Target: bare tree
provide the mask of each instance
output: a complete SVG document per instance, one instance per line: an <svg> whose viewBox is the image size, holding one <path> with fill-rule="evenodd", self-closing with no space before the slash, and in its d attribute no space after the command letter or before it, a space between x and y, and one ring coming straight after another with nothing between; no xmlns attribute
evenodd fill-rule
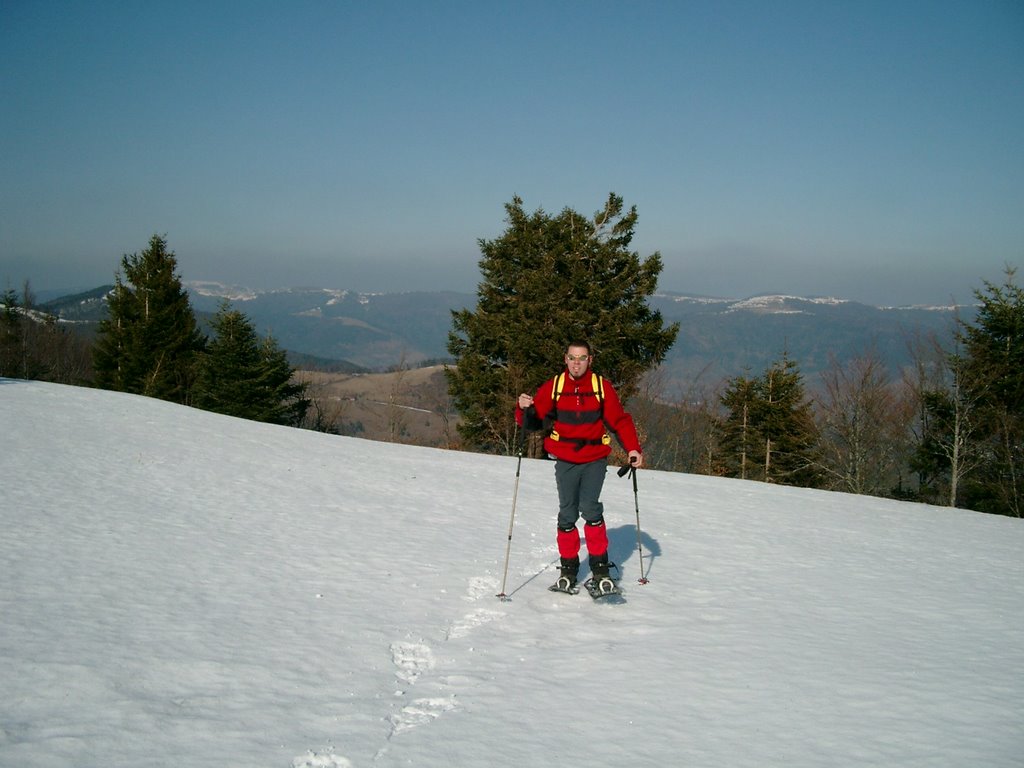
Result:
<svg viewBox="0 0 1024 768"><path fill-rule="evenodd" d="M844 365L832 357L829 368L822 375L823 391L817 402L817 413L821 438L820 466L829 488L859 494L884 495L897 485L909 428L907 411L876 351L872 349Z"/></svg>
<svg viewBox="0 0 1024 768"><path fill-rule="evenodd" d="M448 390L447 379L442 369L432 375L424 392L424 405L440 417L442 424L441 447L449 449L456 449L462 445L456 430L458 415Z"/></svg>
<svg viewBox="0 0 1024 768"><path fill-rule="evenodd" d="M398 363L395 368L386 408L387 438L389 442L397 442L405 435L406 427L406 402L407 392L406 379L409 368L405 350L403 350Z"/></svg>
<svg viewBox="0 0 1024 768"><path fill-rule="evenodd" d="M951 389L949 393L949 401L952 406L951 418L947 422L948 428L936 443L950 463L950 484L948 500L948 506L956 506L960 483L969 473L983 462L984 458L975 439L975 434L979 426L977 415L980 394L967 386L964 360L958 355L951 358Z"/></svg>
<svg viewBox="0 0 1024 768"><path fill-rule="evenodd" d="M6 291L0 301L0 374L18 378L73 384L91 383L92 378L91 348L88 341L54 316L36 307L35 298L29 282L25 281L20 301L13 289Z"/></svg>
<svg viewBox="0 0 1024 768"><path fill-rule="evenodd" d="M671 393L668 372L664 366L659 366L641 379L637 394L630 404L630 410L642 435L645 454L645 462L656 468L674 471L709 474L722 474L717 459L717 410L720 397L716 387L711 387L701 380L710 366L700 373L691 381L679 383L675 391Z"/></svg>
<svg viewBox="0 0 1024 768"><path fill-rule="evenodd" d="M305 387L306 397L309 398L310 404L304 419L303 428L334 434L341 434L345 418L349 408L349 401L331 391L330 380L323 371L296 371L294 379Z"/></svg>

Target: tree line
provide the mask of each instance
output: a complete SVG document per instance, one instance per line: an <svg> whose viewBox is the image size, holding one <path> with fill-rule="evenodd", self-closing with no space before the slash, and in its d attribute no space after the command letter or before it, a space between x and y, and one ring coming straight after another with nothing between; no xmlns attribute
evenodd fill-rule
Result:
<svg viewBox="0 0 1024 768"><path fill-rule="evenodd" d="M974 291L978 310L972 319L959 318L949 339L909 337L912 363L894 379L871 348L844 363L834 359L816 387L808 387L796 362L784 353L761 373L737 375L716 386L695 388L681 396L667 397L656 372L645 383L644 397L637 402L652 454L651 463L661 468L910 500L1021 517L1024 473L1024 293L1015 282L1015 271L1007 267L1005 283Z"/></svg>
<svg viewBox="0 0 1024 768"><path fill-rule="evenodd" d="M20 294L9 287L0 298L0 376L24 379L43 380L69 384L88 383L92 378L91 344L58 321L54 316L39 310L30 283L26 281Z"/></svg>
<svg viewBox="0 0 1024 768"><path fill-rule="evenodd" d="M208 336L201 330L177 271L177 256L167 248L167 239L154 234L145 250L124 256L108 301L108 315L100 321L95 341L90 345L47 317L41 322L31 314L29 298L20 302L11 290L4 297L4 313L0 320L0 376L93 385L106 389L149 396L220 413L275 424L300 426L310 405L303 385L293 381L294 370L272 337L260 338L250 320L225 301L211 322L212 335Z"/></svg>

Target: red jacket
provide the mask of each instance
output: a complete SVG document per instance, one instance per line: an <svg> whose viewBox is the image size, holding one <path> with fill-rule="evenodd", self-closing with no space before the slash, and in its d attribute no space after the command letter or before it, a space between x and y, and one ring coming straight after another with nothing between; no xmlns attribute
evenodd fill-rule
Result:
<svg viewBox="0 0 1024 768"><path fill-rule="evenodd" d="M609 431L626 451L641 450L633 419L623 408L614 387L605 379L600 380L599 388L603 391L603 398L597 397L593 387L594 377L588 369L580 379L574 379L565 371L561 394L555 410L553 398L557 376L542 384L535 395L533 406L525 411L516 406L516 422L527 429L539 429L549 425L553 432L544 441L545 451L556 458L575 463L585 463L606 458L611 452Z"/></svg>

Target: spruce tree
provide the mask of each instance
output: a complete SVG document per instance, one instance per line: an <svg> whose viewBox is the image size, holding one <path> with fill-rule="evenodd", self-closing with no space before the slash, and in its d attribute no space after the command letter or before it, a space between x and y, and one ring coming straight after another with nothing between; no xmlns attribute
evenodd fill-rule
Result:
<svg viewBox="0 0 1024 768"><path fill-rule="evenodd" d="M194 401L196 406L207 410L257 421L294 426L300 425L310 402L304 396L305 386L293 382L294 369L289 365L286 355L271 337L261 341L252 324L245 315L224 303L212 322L214 334L201 358Z"/></svg>
<svg viewBox="0 0 1024 768"><path fill-rule="evenodd" d="M817 444L817 433L810 401L806 398L802 375L796 363L784 355L782 359L769 367L762 379L759 419L764 440L764 471L766 480L792 485L811 486L815 484L815 460Z"/></svg>
<svg viewBox="0 0 1024 768"><path fill-rule="evenodd" d="M724 458L732 476L803 486L815 485L815 459L817 435L810 401L806 399L802 378L796 363L785 356L771 365L755 380L743 375L730 381L720 401L727 410L721 443L726 454Z"/></svg>
<svg viewBox="0 0 1024 768"><path fill-rule="evenodd" d="M974 323L962 323L960 336L966 359L964 384L976 405L979 433L984 444L984 461L966 478L964 502L969 508L1019 517L1024 515L1024 289L1015 283L1015 269L1007 266L1005 283L1000 286L985 281L985 291L974 291L979 304Z"/></svg>
<svg viewBox="0 0 1024 768"><path fill-rule="evenodd" d="M13 289L7 289L0 300L4 306L0 314L0 377L22 378L22 367L20 363L22 357L21 346L23 320L19 310L19 305L17 295Z"/></svg>
<svg viewBox="0 0 1024 768"><path fill-rule="evenodd" d="M719 446L723 454L722 461L731 477L748 479L753 475L756 449L762 442L759 424L753 418L759 396L758 391L758 380L745 375L740 375L729 381L725 391L719 399L728 412L721 425Z"/></svg>
<svg viewBox="0 0 1024 768"><path fill-rule="evenodd" d="M519 196L506 206L508 228L495 240L479 240L481 278L476 309L453 312L453 328L449 335L448 349L458 362L446 371L453 402L463 418L458 431L469 446L488 451L512 452L515 443L514 402L518 392L530 392L558 371L566 345L575 338L589 341L595 354L595 370L612 381L624 400L635 392L640 375L663 360L678 333L678 324L664 327L660 313L650 309L645 299L655 291L662 264L658 252L644 259L629 249L638 217L635 206L625 212L622 198L611 194L602 209L590 219L566 207L557 217L540 210L528 215Z"/></svg>
<svg viewBox="0 0 1024 768"><path fill-rule="evenodd" d="M138 254L125 255L122 259L123 274L117 274L115 288L108 298L108 316L100 323L94 358L97 385L104 388L140 394L181 403L188 403L195 372L196 355L203 347L204 339L198 328L187 294L176 271L177 265L175 254L167 250L167 239L154 235L149 242L149 248Z"/></svg>

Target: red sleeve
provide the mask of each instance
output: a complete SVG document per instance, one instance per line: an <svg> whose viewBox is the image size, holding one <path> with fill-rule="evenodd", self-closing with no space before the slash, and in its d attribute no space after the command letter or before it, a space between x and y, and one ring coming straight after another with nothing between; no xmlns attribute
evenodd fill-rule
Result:
<svg viewBox="0 0 1024 768"><path fill-rule="evenodd" d="M634 450L642 452L633 418L629 413L625 411L613 386L608 381L604 379L604 420L609 429L614 433L617 439L627 453Z"/></svg>
<svg viewBox="0 0 1024 768"><path fill-rule="evenodd" d="M552 408L553 403L552 396L553 398L554 379L550 379L540 386L534 397L534 407L537 418L542 421ZM518 425L522 426L524 418L524 411L519 407L517 397L515 412L515 418Z"/></svg>

